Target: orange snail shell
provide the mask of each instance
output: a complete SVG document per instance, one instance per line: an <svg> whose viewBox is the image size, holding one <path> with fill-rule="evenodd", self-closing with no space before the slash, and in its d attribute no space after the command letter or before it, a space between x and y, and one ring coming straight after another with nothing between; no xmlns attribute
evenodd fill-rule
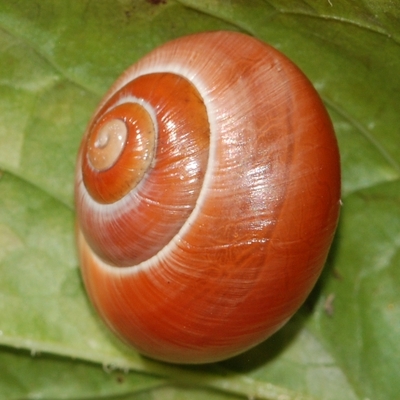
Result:
<svg viewBox="0 0 400 400"><path fill-rule="evenodd" d="M216 32L197 34L172 41L156 49L127 70L117 81L104 98L90 123L82 143L78 160L76 184L76 202L78 217L78 241L83 277L90 298L106 323L122 338L143 354L161 360L180 363L204 363L226 359L254 346L267 338L285 324L307 297L320 274L336 229L340 200L340 171L338 147L330 119L319 97L309 81L295 65L275 49L255 39L239 33Z"/></svg>

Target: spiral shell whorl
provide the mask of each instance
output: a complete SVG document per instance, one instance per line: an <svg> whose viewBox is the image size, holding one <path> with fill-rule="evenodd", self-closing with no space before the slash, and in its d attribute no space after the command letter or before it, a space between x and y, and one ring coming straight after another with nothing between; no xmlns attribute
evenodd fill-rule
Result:
<svg viewBox="0 0 400 400"><path fill-rule="evenodd" d="M86 191L78 164L76 197L80 223L78 238L84 281L94 304L110 327L142 353L166 361L190 363L212 362L232 356L259 343L281 327L303 302L319 275L327 255L337 222L340 196L340 175L338 149L330 120L318 96L307 79L291 62L271 47L241 34L219 32L194 35L173 41L155 50L124 73L106 96L98 110L103 110L116 93L124 92L134 81L159 74L176 75L192 86L206 112L207 133L203 133L195 159L196 171L185 183L194 183L191 189L176 189L183 197L171 211L181 210L179 223L170 223L173 229L168 232L165 224L150 228L152 245L147 245L147 239L131 244L114 229L119 221L130 237L135 236L146 207L135 212L137 191L151 181L151 171L145 174L142 181L123 198L112 204L95 204ZM98 220L107 228L99 229L96 240L89 235ZM161 191L161 198L173 193ZM156 116L157 129L162 119ZM108 244L108 250L102 250L102 244ZM163 146L158 141L156 153ZM107 264L129 267L116 268ZM157 166L159 152L154 159ZM159 109L153 105L156 115Z"/></svg>
<svg viewBox="0 0 400 400"><path fill-rule="evenodd" d="M195 206L207 165L209 138L209 129L205 107L197 91L187 80L173 74L147 74L137 78L128 84L109 100L99 113L114 116L116 110L126 110L131 117L126 119L132 124L139 125L139 117L147 114L139 104L131 103L132 99L144 99L155 115L153 125L157 127L157 133L149 136L157 136L158 143L152 166L147 160L154 158L147 155L149 146L144 147L145 151L138 151L136 143L130 147L126 146L130 165L123 167L122 171L114 167L104 172L93 171L99 175L110 174L104 181L104 188L110 187L111 193L109 197L120 199L120 189L112 190L127 174L130 181L134 179L131 192L125 193L127 197L117 204L118 212L115 207L93 205L88 196L83 196L80 208L82 227L91 245L102 258L116 266L128 266L137 264L153 256L175 236ZM94 197L91 193L102 188L96 179L92 184L92 170L88 165L86 147L82 150L83 183L96 202L97 192ZM146 155L143 169L134 168L139 162L132 154ZM172 107L168 107L167 95L173 96L174 100ZM107 191L103 192L100 201L106 197ZM122 99L129 99L128 103L121 103ZM132 114L128 112L137 105ZM89 144L92 135L88 134ZM99 213L88 212L93 209ZM112 229L113 235L108 234Z"/></svg>
<svg viewBox="0 0 400 400"><path fill-rule="evenodd" d="M128 102L117 106L106 113L104 117L93 126L88 137L83 153L83 178L85 185L91 196L100 203L111 203L119 200L138 185L149 168L154 157L155 137L155 127L151 117L142 104ZM127 118L126 115L134 115L134 118Z"/></svg>

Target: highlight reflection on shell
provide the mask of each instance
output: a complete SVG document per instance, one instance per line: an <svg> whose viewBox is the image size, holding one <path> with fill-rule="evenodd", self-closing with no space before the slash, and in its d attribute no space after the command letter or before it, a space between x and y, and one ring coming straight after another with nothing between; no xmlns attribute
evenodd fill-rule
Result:
<svg viewBox="0 0 400 400"><path fill-rule="evenodd" d="M302 304L318 278L326 258L337 224L340 196L340 176L338 148L330 119L319 97L309 81L286 57L268 45L242 34L230 32L200 33L175 40L156 49L126 71L107 93L91 121L83 140L78 159L76 183L76 202L78 217L78 240L83 278L91 300L107 324L122 338L143 354L165 361L184 363L204 363L228 358L260 343L282 326Z"/></svg>

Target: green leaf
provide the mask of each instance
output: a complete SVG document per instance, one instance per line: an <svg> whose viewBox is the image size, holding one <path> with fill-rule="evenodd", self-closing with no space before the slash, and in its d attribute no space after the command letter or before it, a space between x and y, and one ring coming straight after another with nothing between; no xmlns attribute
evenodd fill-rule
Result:
<svg viewBox="0 0 400 400"><path fill-rule="evenodd" d="M0 354L0 395L2 399L12 400L33 398L48 399L65 399L102 398L107 398L127 395L131 396L152 389L158 388L164 384L164 380L141 374L129 373L98 368L95 364L80 362L68 359L45 355L35 354L28 355L24 352L2 348Z"/></svg>
<svg viewBox="0 0 400 400"><path fill-rule="evenodd" d="M0 397L10 399L148 398L158 399L235 398L288 399L313 397L322 400L395 399L400 391L398 364L400 357L400 180L400 115L398 111L400 96L400 1L312 0L300 1L248 0L160 1L130 0L110 1L39 0L0 1L0 290ZM168 365L147 360L122 344L102 325L87 299L80 277L74 242L73 179L76 154L86 123L105 90L123 70L147 52L167 40L194 32L218 29L238 30L255 36L273 45L291 58L310 78L321 95L333 120L341 151L343 204L339 228L323 275L304 306L284 328L264 343L238 357L219 364L194 368Z"/></svg>

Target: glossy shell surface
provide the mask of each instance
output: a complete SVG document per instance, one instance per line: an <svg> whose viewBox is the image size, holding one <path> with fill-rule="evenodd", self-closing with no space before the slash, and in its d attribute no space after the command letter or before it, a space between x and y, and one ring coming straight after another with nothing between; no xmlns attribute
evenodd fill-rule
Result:
<svg viewBox="0 0 400 400"><path fill-rule="evenodd" d="M249 36L230 31L198 34L178 39L161 46L140 60L121 76L106 95L91 121L84 137L78 159L76 183L76 203L78 218L78 243L83 277L90 298L104 320L120 337L143 354L161 360L179 363L204 363L226 359L258 344L279 329L300 307L316 282L326 259L337 224L340 200L340 173L338 148L330 119L318 95L309 81L295 65L275 49ZM110 120L122 120L127 127L128 137L108 161L98 163L90 145L91 135L102 135ZM122 109L139 107L147 120L146 127L137 127L135 113L126 117L119 114Z"/></svg>

